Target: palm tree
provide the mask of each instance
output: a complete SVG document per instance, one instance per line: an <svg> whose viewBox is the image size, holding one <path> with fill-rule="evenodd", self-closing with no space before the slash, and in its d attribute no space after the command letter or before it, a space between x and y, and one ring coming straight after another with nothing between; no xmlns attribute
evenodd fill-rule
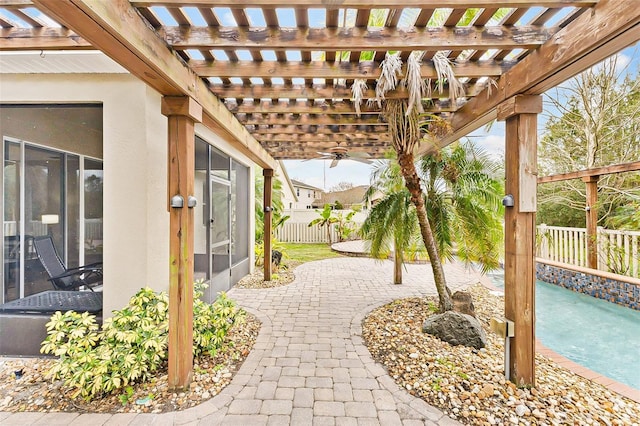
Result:
<svg viewBox="0 0 640 426"><path fill-rule="evenodd" d="M383 107L383 115L387 120L392 145L395 151L402 175L412 203L415 207L422 238L430 258L439 299L439 308L441 312L453 309L438 251L438 246L433 234L421 189L421 182L414 163L414 151L422 137L419 113L422 113L422 99L430 95L432 88L432 81L422 79L420 72L420 61L424 52L413 52L408 58L404 79L400 82L398 78L402 72L402 61L397 53L387 52L385 59L381 64L381 73L375 87L377 103ZM446 52L437 50L431 59L438 77L435 81L436 89L442 92L444 83L448 84L451 101L454 105L459 97L464 96L464 87L456 77ZM430 138L441 138L449 131L449 123L439 117L433 116L427 119L424 128ZM363 98L362 94L366 87L366 82L356 79L351 87L357 113ZM406 86L409 95L408 100L385 99L385 93L396 89L398 84ZM473 9L466 12L460 25L468 25L480 13L480 9ZM503 8L497 11L493 19L500 20L509 13L510 9ZM434 13L433 20L440 20L444 17ZM373 21L381 21L381 16L373 16ZM378 26L382 26L382 22L369 22ZM472 51L466 51L463 55L469 55Z"/></svg>
<svg viewBox="0 0 640 426"><path fill-rule="evenodd" d="M452 259L456 248L458 258L466 262L476 262L480 264L484 272L498 267L501 250L502 233L501 212L502 181L496 177L499 173L497 163L491 161L485 152L470 143L456 143L437 153L426 155L419 160L418 169L422 181L426 207L441 258ZM361 230L362 237L371 243L370 253L375 257L385 257L391 250L391 244L395 247L394 283L401 283L401 263L408 248L415 244L415 234L417 230L417 219L402 178L396 161L377 162L372 175L367 197L378 191L388 195L373 207Z"/></svg>
<svg viewBox="0 0 640 426"><path fill-rule="evenodd" d="M394 254L394 284L402 284L402 268L405 253L417 233L417 217L410 201L410 195L403 183L397 162L379 161L374 165L374 170L371 177L371 184L364 196L368 202L376 192L382 192L387 195L372 207L367 217L361 226L360 233L364 240L368 242L370 254L376 258L386 258L392 250Z"/></svg>
<svg viewBox="0 0 640 426"><path fill-rule="evenodd" d="M392 145L396 153L399 166L406 187L410 195L410 201L415 207L421 236L429 257L439 298L439 311L443 312L453 309L449 290L446 284L446 280L437 246L428 217L421 186L421 181L415 166L414 151L421 138L421 133L418 114L415 108L409 109L407 100L391 99L385 102L384 109L384 114L387 120Z"/></svg>
<svg viewBox="0 0 640 426"><path fill-rule="evenodd" d="M319 228L326 227L327 232L328 244L330 245L332 244L331 233L331 225L339 221L337 217L333 215L333 212L330 205L326 203L322 211L316 210L320 217L313 220L307 225L310 227L317 225Z"/></svg>
<svg viewBox="0 0 640 426"><path fill-rule="evenodd" d="M444 259L452 259L455 249L457 257L466 262L476 262L481 265L483 272L498 268L503 234L502 221L503 207L500 201L504 192L502 180L497 177L499 173L499 165L490 159L486 153L469 142L463 143L458 142L436 153L423 156L418 164L425 187L427 212L432 222L439 252Z"/></svg>

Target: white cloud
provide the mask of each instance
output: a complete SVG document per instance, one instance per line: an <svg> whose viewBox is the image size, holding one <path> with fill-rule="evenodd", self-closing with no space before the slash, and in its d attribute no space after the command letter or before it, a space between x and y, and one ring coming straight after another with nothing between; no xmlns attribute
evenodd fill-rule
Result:
<svg viewBox="0 0 640 426"><path fill-rule="evenodd" d="M482 138L478 138L474 140L475 144L480 147L484 149L488 154L495 158L499 158L503 156L505 147L505 138L504 134L500 135L490 134Z"/></svg>
<svg viewBox="0 0 640 426"><path fill-rule="evenodd" d="M222 16L222 24L225 26L237 26L236 20L235 19L232 13L230 11L225 13Z"/></svg>

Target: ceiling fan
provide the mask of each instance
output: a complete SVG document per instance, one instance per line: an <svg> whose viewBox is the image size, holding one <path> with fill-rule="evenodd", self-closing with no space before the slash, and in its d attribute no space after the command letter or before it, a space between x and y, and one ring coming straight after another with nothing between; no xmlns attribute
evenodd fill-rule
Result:
<svg viewBox="0 0 640 426"><path fill-rule="evenodd" d="M341 147L334 147L325 152L318 152L319 156L313 159L332 160L329 168L337 167L339 160L351 160L356 161L367 164L371 164L371 160L369 160L369 154L362 152L353 152L349 153L347 148Z"/></svg>

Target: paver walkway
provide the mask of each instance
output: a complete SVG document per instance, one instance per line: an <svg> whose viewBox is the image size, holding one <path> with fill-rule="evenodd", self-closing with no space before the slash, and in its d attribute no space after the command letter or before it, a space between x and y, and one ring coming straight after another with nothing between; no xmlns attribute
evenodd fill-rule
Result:
<svg viewBox="0 0 640 426"><path fill-rule="evenodd" d="M397 298L436 293L430 265L407 265L403 285L392 285L392 262L379 262L366 258L337 258L300 265L296 270L296 281L290 285L271 289L232 289L228 294L262 321L262 328L254 348L229 386L211 400L185 411L160 414L82 414L0 413L0 425L46 424L99 425L169 425L173 424L230 425L458 425L439 410L414 397L397 386L381 365L373 361L361 337L361 322L365 315L375 307ZM478 276L456 264L448 264L444 267L451 291L465 287L478 281Z"/></svg>

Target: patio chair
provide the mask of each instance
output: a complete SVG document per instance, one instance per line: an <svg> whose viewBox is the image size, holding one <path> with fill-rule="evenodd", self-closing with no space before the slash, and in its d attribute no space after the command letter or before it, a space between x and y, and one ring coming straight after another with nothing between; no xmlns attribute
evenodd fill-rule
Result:
<svg viewBox="0 0 640 426"><path fill-rule="evenodd" d="M102 263L98 262L74 268L67 268L57 252L53 243L52 237L47 235L34 238L34 245L39 259L50 278L48 279L56 289L68 291L77 290L81 287L85 287L90 290L94 291L93 287L101 285L103 280Z"/></svg>

